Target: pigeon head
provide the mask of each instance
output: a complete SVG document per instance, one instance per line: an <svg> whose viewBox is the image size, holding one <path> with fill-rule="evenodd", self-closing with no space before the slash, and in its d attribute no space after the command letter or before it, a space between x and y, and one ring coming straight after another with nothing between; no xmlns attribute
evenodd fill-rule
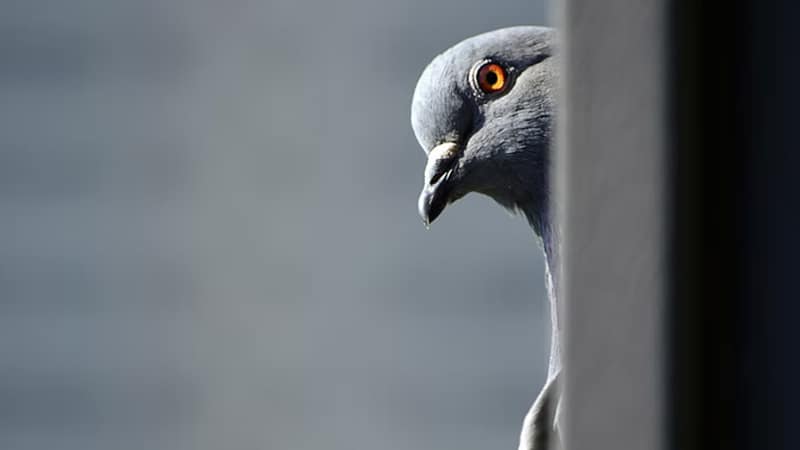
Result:
<svg viewBox="0 0 800 450"><path fill-rule="evenodd" d="M428 157L424 173L424 184L418 203L420 213L426 224L433 222L449 204L471 192L486 194L508 209L522 211L539 235L546 219L549 154L555 71L552 49L554 35L551 29L540 27L513 27L482 34L462 41L438 56L425 68L416 86L411 107L411 122L416 137Z"/></svg>

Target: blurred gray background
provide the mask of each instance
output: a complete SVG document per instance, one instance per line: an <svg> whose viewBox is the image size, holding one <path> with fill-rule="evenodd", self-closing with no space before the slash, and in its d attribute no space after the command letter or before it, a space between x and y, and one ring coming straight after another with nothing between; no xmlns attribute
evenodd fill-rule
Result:
<svg viewBox="0 0 800 450"><path fill-rule="evenodd" d="M485 198L473 195L452 207L426 232L415 209L425 159L409 127L409 104L416 79L431 57L463 38L502 26L548 23L543 1L507 0L306 1L41 0L1 2L0 25L0 449L515 449L521 420L544 380L548 333L542 257L528 226Z"/></svg>

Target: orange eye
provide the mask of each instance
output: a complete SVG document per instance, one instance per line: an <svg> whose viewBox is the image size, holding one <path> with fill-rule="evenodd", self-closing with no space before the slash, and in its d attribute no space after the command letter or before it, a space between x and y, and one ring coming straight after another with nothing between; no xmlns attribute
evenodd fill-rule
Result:
<svg viewBox="0 0 800 450"><path fill-rule="evenodd" d="M495 63L486 63L477 71L477 84L483 92L488 94L500 92L506 87L507 77L506 70L501 66Z"/></svg>

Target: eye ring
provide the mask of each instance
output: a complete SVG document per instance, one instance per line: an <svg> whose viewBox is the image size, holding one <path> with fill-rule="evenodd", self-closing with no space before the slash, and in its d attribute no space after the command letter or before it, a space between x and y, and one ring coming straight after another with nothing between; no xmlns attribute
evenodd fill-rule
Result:
<svg viewBox="0 0 800 450"><path fill-rule="evenodd" d="M505 91L509 84L509 73L503 66L495 62L489 61L485 61L476 66L473 77L474 83L479 90L485 94L497 94Z"/></svg>

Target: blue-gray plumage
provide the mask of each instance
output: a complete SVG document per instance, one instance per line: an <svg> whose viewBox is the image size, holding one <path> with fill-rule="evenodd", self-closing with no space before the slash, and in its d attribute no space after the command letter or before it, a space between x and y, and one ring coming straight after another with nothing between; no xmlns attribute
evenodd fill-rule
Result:
<svg viewBox="0 0 800 450"><path fill-rule="evenodd" d="M464 40L436 57L423 72L415 89L411 111L412 128L428 158L424 173L424 183L418 202L419 211L426 225L432 223L449 204L471 192L485 194L510 210L521 212L541 240L546 256L553 331L547 384L524 420L520 449L552 449L560 446L557 430L556 410L560 397L556 382L560 369L557 305L553 280L557 277L558 239L550 217L549 199L550 145L553 129L552 125L556 69L553 51L554 32L549 28L527 26L501 29Z"/></svg>

